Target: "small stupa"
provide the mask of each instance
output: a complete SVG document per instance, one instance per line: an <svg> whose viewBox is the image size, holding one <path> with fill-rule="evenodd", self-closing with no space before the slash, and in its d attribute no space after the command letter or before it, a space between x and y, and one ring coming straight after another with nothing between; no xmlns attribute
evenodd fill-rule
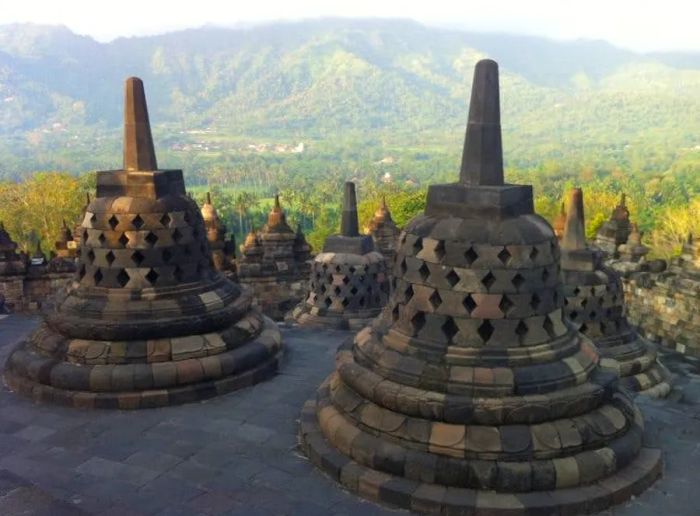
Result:
<svg viewBox="0 0 700 516"><path fill-rule="evenodd" d="M629 210L626 204L626 194L622 193L619 204L615 207L609 219L603 223L596 235L595 241L595 245L610 257L617 257L617 249L619 245L626 243L632 230Z"/></svg>
<svg viewBox="0 0 700 516"><path fill-rule="evenodd" d="M555 235L560 241L562 238L566 221L566 214L565 205L562 201L559 212L555 218L552 225Z"/></svg>
<svg viewBox="0 0 700 516"><path fill-rule="evenodd" d="M7 276L22 275L26 273L27 265L26 260L17 252L18 246L16 242L11 238L2 221L0 221L0 276Z"/></svg>
<svg viewBox="0 0 700 516"><path fill-rule="evenodd" d="M9 388L34 399L77 407L137 409L201 400L256 383L276 373L282 338L276 325L251 307L252 295L211 268L211 256L203 219L195 202L186 195L182 170L158 170L142 81L132 77L125 82L124 156L123 169L97 172L97 191L86 211L82 225L79 265L74 280L36 331L18 345L6 361L5 378Z"/></svg>
<svg viewBox="0 0 700 516"><path fill-rule="evenodd" d="M368 235L360 235L359 231L355 185L351 181L345 184L340 234L329 236L324 243L323 251L314 258L310 275L308 294L302 302L293 310L288 319L303 325L317 325L342 329L359 329L379 314L387 302L390 290L386 258L375 249L372 237Z"/></svg>
<svg viewBox="0 0 700 516"><path fill-rule="evenodd" d="M531 186L504 184L501 144L498 71L496 62L485 59L476 64L460 178L457 183L430 186L425 213L411 220L403 230L397 255L396 284L389 304L381 316L338 349L336 369L302 410L301 443L311 461L348 489L370 499L420 512L440 514L570 514L602 510L646 489L661 473L661 453L643 446L643 418L628 395L619 388L614 362L601 359L594 345L565 321L559 274L559 245L550 225L535 213Z"/></svg>
<svg viewBox="0 0 700 516"><path fill-rule="evenodd" d="M627 321L623 288L621 279L617 272L603 264L603 254L587 245L584 232L583 192L579 187L570 191L565 230L561 243L562 255L561 265L566 301L565 312L569 320L574 323L579 331L593 340L602 356L614 359L620 363L621 383L627 388L657 397L666 396L670 390L670 374L657 360L657 353L654 345L642 338Z"/></svg>
<svg viewBox="0 0 700 516"><path fill-rule="evenodd" d="M376 210L373 217L370 221L366 232L371 235L374 241L375 249L385 256L390 269L393 266L395 257L400 230L393 220L392 216L386 202L386 198L383 197L380 207Z"/></svg>
<svg viewBox="0 0 700 516"><path fill-rule="evenodd" d="M224 274L230 279L236 280L235 253L235 241L232 236L228 238L226 228L211 200L211 193L207 191L205 201L202 205L201 212L205 227L206 234L212 257L212 266L218 271Z"/></svg>
<svg viewBox="0 0 700 516"><path fill-rule="evenodd" d="M276 320L282 320L287 312L302 300L306 290L306 282L310 269L309 258L310 248L306 242L301 227L295 232L287 221L287 217L280 201L279 195L275 195L273 206L268 215L267 222L260 231L251 230L241 247L241 258L238 263L238 276L241 283L251 288L260 307L266 315Z"/></svg>
<svg viewBox="0 0 700 516"><path fill-rule="evenodd" d="M622 244L618 247L618 251L619 259L624 262L635 263L635 264L643 262L650 249L642 243L642 235L636 223L632 223L631 227L631 231L626 243Z"/></svg>

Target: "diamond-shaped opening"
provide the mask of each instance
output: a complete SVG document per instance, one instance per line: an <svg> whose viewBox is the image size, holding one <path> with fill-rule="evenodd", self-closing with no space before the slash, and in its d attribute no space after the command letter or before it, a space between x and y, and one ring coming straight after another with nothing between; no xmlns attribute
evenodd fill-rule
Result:
<svg viewBox="0 0 700 516"><path fill-rule="evenodd" d="M488 342L494 332L494 328L491 322L487 319L488 320L484 320L477 330L484 343Z"/></svg>
<svg viewBox="0 0 700 516"><path fill-rule="evenodd" d="M407 303L411 300L414 295L414 291L411 285L409 285L404 292L404 303Z"/></svg>
<svg viewBox="0 0 700 516"><path fill-rule="evenodd" d="M352 295L356 295L358 291L358 289L357 288L353 286L350 291Z"/></svg>
<svg viewBox="0 0 700 516"><path fill-rule="evenodd" d="M171 251L167 248L163 250L162 255L163 261L167 263L168 262L172 259L173 255Z"/></svg>
<svg viewBox="0 0 700 516"><path fill-rule="evenodd" d="M83 242L87 241L89 237L88 231L86 230L84 230L83 233L82 238L83 236Z"/></svg>
<svg viewBox="0 0 700 516"><path fill-rule="evenodd" d="M558 306L559 298L559 294L556 290L553 295L553 302L554 306ZM568 305L568 302L565 298L565 300L567 303Z"/></svg>
<svg viewBox="0 0 700 516"><path fill-rule="evenodd" d="M153 285L155 284L159 276L159 275L154 269L150 269L148 273L144 277Z"/></svg>
<svg viewBox="0 0 700 516"><path fill-rule="evenodd" d="M90 249L87 254L87 258L89 259L90 263L94 263L95 257L96 256L93 250L91 249Z"/></svg>
<svg viewBox="0 0 700 516"><path fill-rule="evenodd" d="M579 328L579 332L581 333L585 333L587 330L588 329L586 324L581 324L581 326Z"/></svg>
<svg viewBox="0 0 700 516"><path fill-rule="evenodd" d="M467 265L470 266L478 259L478 255L475 250L471 247L465 252L465 257Z"/></svg>
<svg viewBox="0 0 700 516"><path fill-rule="evenodd" d="M177 266L176 266L174 270L173 275L178 282L182 282L182 281L184 277L184 272L181 267Z"/></svg>
<svg viewBox="0 0 700 516"><path fill-rule="evenodd" d="M158 238L156 234L152 232L150 232L145 236L145 241L149 243L152 246L154 246L158 240Z"/></svg>
<svg viewBox="0 0 700 516"><path fill-rule="evenodd" d="M341 269L340 265L336 265L335 269L336 273L340 273L341 271Z"/></svg>
<svg viewBox="0 0 700 516"><path fill-rule="evenodd" d="M116 258L113 252L113 251L110 250L105 256L106 261L107 261L110 266L112 265Z"/></svg>
<svg viewBox="0 0 700 516"><path fill-rule="evenodd" d="M334 289L334 291L335 295L339 295L341 292L341 290L339 286L336 286Z"/></svg>
<svg viewBox="0 0 700 516"><path fill-rule="evenodd" d="M320 289L321 293L325 293L327 290L327 288L325 284L322 284Z"/></svg>
<svg viewBox="0 0 700 516"><path fill-rule="evenodd" d="M183 235L181 231L177 228L175 228L172 233L172 237L173 241L177 243L182 239Z"/></svg>
<svg viewBox="0 0 700 516"><path fill-rule="evenodd" d="M347 307L348 306L350 302L348 298L343 298L342 302L343 307Z"/></svg>
<svg viewBox="0 0 700 516"><path fill-rule="evenodd" d="M360 297L359 301L359 305L360 307L364 307L365 305L365 297L363 296L364 297Z"/></svg>
<svg viewBox="0 0 700 516"><path fill-rule="evenodd" d="M139 216L141 215L135 215L137 216L132 219L132 224L137 230L141 228L144 224L144 220Z"/></svg>
<svg viewBox="0 0 700 516"><path fill-rule="evenodd" d="M94 225L94 224L97 220L97 218L96 214L93 213L90 218L90 222Z"/></svg>
<svg viewBox="0 0 700 516"><path fill-rule="evenodd" d="M128 244L129 240L129 239L124 232L122 234L118 240L121 245L125 247Z"/></svg>
<svg viewBox="0 0 700 516"><path fill-rule="evenodd" d="M588 302L588 298L585 298L581 300L581 305L584 309L587 306Z"/></svg>
<svg viewBox="0 0 700 516"><path fill-rule="evenodd" d="M342 280L343 283L347 285L350 281L350 278L348 276L344 276Z"/></svg>
<svg viewBox="0 0 700 516"><path fill-rule="evenodd" d="M392 310L392 318L394 322L398 321L399 317L399 309L398 305L395 305Z"/></svg>
<svg viewBox="0 0 700 516"><path fill-rule="evenodd" d="M172 220L170 216L166 213L160 218L160 223L165 227L169 226L169 225Z"/></svg>
<svg viewBox="0 0 700 516"><path fill-rule="evenodd" d="M354 266L350 266L349 268L349 272L352 274L354 274L356 270ZM340 270L338 266L336 269L336 270Z"/></svg>
<svg viewBox="0 0 700 516"><path fill-rule="evenodd" d="M537 293L534 293L531 298L530 305L531 306L533 310L537 310L541 303L541 299Z"/></svg>
<svg viewBox="0 0 700 516"><path fill-rule="evenodd" d="M581 291L579 287L575 287L573 291L573 293L576 297L577 296L579 295Z"/></svg>
<svg viewBox="0 0 700 516"><path fill-rule="evenodd" d="M496 282L496 277L489 271L482 279L481 281L484 286L488 289L490 289L492 285Z"/></svg>
<svg viewBox="0 0 700 516"><path fill-rule="evenodd" d="M506 247L504 247L498 254L497 256L503 265L505 265L509 262L512 257L511 253L510 253Z"/></svg>
<svg viewBox="0 0 700 516"><path fill-rule="evenodd" d="M330 297L326 297L324 300L324 305L325 303L326 307L330 307L332 303L332 301Z"/></svg>
<svg viewBox="0 0 700 516"><path fill-rule="evenodd" d="M499 303L499 308L505 316L507 315L509 310L514 306L514 304L507 295L503 295Z"/></svg>
<svg viewBox="0 0 700 516"><path fill-rule="evenodd" d="M108 223L112 230L114 230L117 226L119 223L119 219L115 216L117 215L112 215L108 221Z"/></svg>
<svg viewBox="0 0 700 516"><path fill-rule="evenodd" d="M511 281L511 282L515 287L515 288L519 290L522 285L524 284L525 280L525 279L520 273L516 273L516 274Z"/></svg>
<svg viewBox="0 0 700 516"><path fill-rule="evenodd" d="M594 311L591 311L590 314L589 318L591 319L595 319L597 317L597 313L594 309Z"/></svg>
<svg viewBox="0 0 700 516"><path fill-rule="evenodd" d="M416 254L422 250L423 249L423 245L422 238L418 237L420 238L417 238L413 245L414 253Z"/></svg>
<svg viewBox="0 0 700 516"><path fill-rule="evenodd" d="M447 317L445 322L441 328L445 336L447 337L448 341L452 341L452 339L456 336L459 331L458 327L455 323L452 317Z"/></svg>
<svg viewBox="0 0 700 516"><path fill-rule="evenodd" d="M103 278L103 274L102 274L100 269L98 269L94 274L93 279L94 277L95 285L99 285Z"/></svg>
<svg viewBox="0 0 700 516"><path fill-rule="evenodd" d="M191 220L191 218L189 212L185 211L183 216L183 220L188 224L190 224Z"/></svg>
<svg viewBox="0 0 700 516"><path fill-rule="evenodd" d="M470 293L469 295L468 294L464 299L463 304L464 306L470 314L477 306L477 305Z"/></svg>
<svg viewBox="0 0 700 516"><path fill-rule="evenodd" d="M443 240L439 240L435 246L434 251L436 258L440 261L442 260L445 254L445 244Z"/></svg>
<svg viewBox="0 0 700 516"><path fill-rule="evenodd" d="M405 259L404 259L401 261L400 268L402 275L406 275L405 274L407 271L407 264Z"/></svg>
<svg viewBox="0 0 700 516"><path fill-rule="evenodd" d="M130 279L130 277L127 272L123 269L121 269L117 275L116 278L117 281L121 287L125 287L128 283Z"/></svg>
<svg viewBox="0 0 700 516"><path fill-rule="evenodd" d="M605 334L606 328L604 322L600 322L599 324L601 333Z"/></svg>
<svg viewBox="0 0 700 516"><path fill-rule="evenodd" d="M460 276L452 269L451 269L446 276L446 279L452 288L453 287L460 281Z"/></svg>
<svg viewBox="0 0 700 516"><path fill-rule="evenodd" d="M521 343L528 331L528 327L521 319L515 329L516 336L517 334Z"/></svg>
<svg viewBox="0 0 700 516"><path fill-rule="evenodd" d="M550 338L554 338L555 336L554 330L554 326L549 316L548 316L544 318L543 327L548 334Z"/></svg>
<svg viewBox="0 0 700 516"><path fill-rule="evenodd" d="M81 280L85 277L86 273L86 269L85 265L83 265L80 267L79 274L79 279Z"/></svg>
<svg viewBox="0 0 700 516"><path fill-rule="evenodd" d="M418 333L424 326L426 322L425 315L424 313L419 311L412 317L411 322L413 329L414 333Z"/></svg>
<svg viewBox="0 0 700 516"><path fill-rule="evenodd" d="M424 262L418 270L419 273L423 281L426 281L430 274L430 270L429 269L425 263Z"/></svg>
<svg viewBox="0 0 700 516"><path fill-rule="evenodd" d="M102 246L105 242L106 241L106 237L105 237L104 233L100 233L99 238L98 236L98 240Z"/></svg>
<svg viewBox="0 0 700 516"><path fill-rule="evenodd" d="M141 251L137 250L132 254L131 258L134 263L138 266L143 262L145 258L144 254Z"/></svg>
<svg viewBox="0 0 700 516"><path fill-rule="evenodd" d="M579 315L577 311L571 311L568 316L570 319L575 321Z"/></svg>
<svg viewBox="0 0 700 516"><path fill-rule="evenodd" d="M539 252L537 248L533 246L529 254L529 256L530 260L534 262L537 258L539 254Z"/></svg>
<svg viewBox="0 0 700 516"><path fill-rule="evenodd" d="M546 283L548 280L550 276L550 272L549 272L548 268L544 268L542 274L542 281Z"/></svg>
<svg viewBox="0 0 700 516"><path fill-rule="evenodd" d="M437 290L435 290L430 297L429 301L435 310L436 309L442 304L442 299Z"/></svg>

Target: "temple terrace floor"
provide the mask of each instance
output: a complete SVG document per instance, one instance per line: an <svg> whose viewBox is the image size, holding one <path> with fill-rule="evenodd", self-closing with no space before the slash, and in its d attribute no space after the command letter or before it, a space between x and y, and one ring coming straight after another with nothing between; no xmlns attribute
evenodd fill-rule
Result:
<svg viewBox="0 0 700 516"><path fill-rule="evenodd" d="M220 514L261 515L339 515L408 514L385 509L351 495L313 467L297 449L298 418L304 401L313 396L317 386L333 369L335 348L352 333L338 331L292 328L282 328L287 353L279 374L268 382L201 403L139 411L80 410L32 403L9 392L4 385L0 386L0 512L3 516L96 514L103 515L216 515ZM641 496L603 514L644 516L659 515L697 515L697 468L700 461L700 360L664 352L661 358L676 376L674 390L667 400L658 401L636 398L645 415L650 443L663 448L665 464L663 478ZM15 315L0 319L0 361L3 365L12 346L37 326L38 318Z"/></svg>

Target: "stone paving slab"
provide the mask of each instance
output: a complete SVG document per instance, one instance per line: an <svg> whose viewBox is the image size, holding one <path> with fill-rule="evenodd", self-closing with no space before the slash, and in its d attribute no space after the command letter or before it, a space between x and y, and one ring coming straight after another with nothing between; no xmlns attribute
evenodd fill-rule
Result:
<svg viewBox="0 0 700 516"><path fill-rule="evenodd" d="M315 394L317 386L333 370L335 349L350 333L330 330L283 328L287 353L279 375L271 380L243 390L200 403L140 411L93 411L34 404L0 386L0 515L9 516L24 514L91 514L103 516L194 515L375 515L408 514L374 505L348 493L315 469L297 449L298 420L303 403ZM676 375L676 388L667 401L637 399L646 417L650 442L664 449L665 476L644 494L603 515L650 516L658 514L681 516L698 514L695 500L700 481L695 473L700 459L700 360L665 353L663 359ZM39 319L15 315L0 320L0 364L4 361L13 345L36 326Z"/></svg>

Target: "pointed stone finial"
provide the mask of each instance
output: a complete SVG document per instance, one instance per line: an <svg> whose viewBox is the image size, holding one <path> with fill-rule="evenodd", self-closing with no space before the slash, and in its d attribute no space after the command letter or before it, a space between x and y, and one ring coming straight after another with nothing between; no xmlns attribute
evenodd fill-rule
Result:
<svg viewBox="0 0 700 516"><path fill-rule="evenodd" d="M206 203L208 204L212 204L211 199L211 195L209 191L206 194Z"/></svg>
<svg viewBox="0 0 700 516"><path fill-rule="evenodd" d="M621 195L620 206L625 207L626 207L626 193L623 192Z"/></svg>
<svg viewBox="0 0 700 516"><path fill-rule="evenodd" d="M158 170L151 132L143 83L139 78L131 77L126 80L125 91L124 132L124 159L123 168L127 171L149 171Z"/></svg>
<svg viewBox="0 0 700 516"><path fill-rule="evenodd" d="M279 194L276 194L274 198L274 207L277 209L281 209L279 197Z"/></svg>
<svg viewBox="0 0 700 516"><path fill-rule="evenodd" d="M91 201L91 197L89 192L86 192L86 206L88 206L89 205Z"/></svg>
<svg viewBox="0 0 700 516"><path fill-rule="evenodd" d="M346 182L345 184L341 226L341 236L354 237L359 236L359 230L355 184L352 182Z"/></svg>
<svg viewBox="0 0 700 516"><path fill-rule="evenodd" d="M574 188L569 193L566 222L561 243L561 248L565 250L577 250L586 248L585 230L585 222L583 200L583 193L581 188Z"/></svg>
<svg viewBox="0 0 700 516"><path fill-rule="evenodd" d="M465 184L476 186L481 185L503 185L504 180L500 118L499 81L498 63L487 58L478 62L475 68L471 96L468 121L463 152L460 174L460 181Z"/></svg>
<svg viewBox="0 0 700 516"><path fill-rule="evenodd" d="M386 194L382 195L382 202L381 207L386 210L388 209L386 201Z"/></svg>

